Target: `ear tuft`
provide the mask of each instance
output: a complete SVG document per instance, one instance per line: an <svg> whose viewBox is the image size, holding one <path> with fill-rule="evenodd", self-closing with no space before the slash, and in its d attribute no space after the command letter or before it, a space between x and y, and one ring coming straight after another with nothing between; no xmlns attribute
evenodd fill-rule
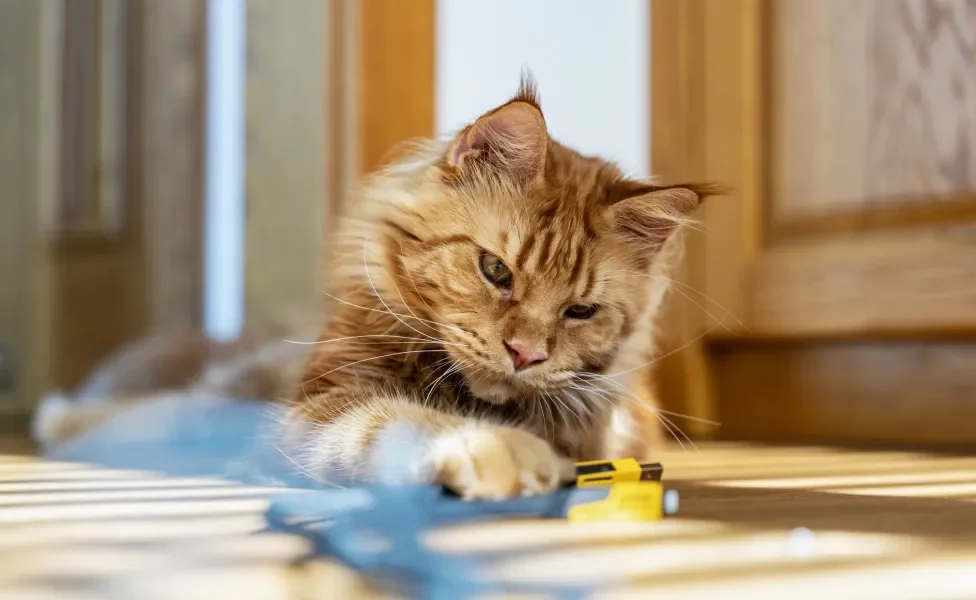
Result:
<svg viewBox="0 0 976 600"><path fill-rule="evenodd" d="M519 87L516 94L511 101L517 101L526 103L536 108L540 113L542 112L537 83L531 72L527 69L523 69L521 74Z"/></svg>
<svg viewBox="0 0 976 600"><path fill-rule="evenodd" d="M653 185L637 181L622 180L610 186L607 195L607 200L611 207L615 229L626 238L643 244L662 245L679 225L689 221L689 216L707 197L730 194L730 189L724 185L713 183L696 183L662 186Z"/></svg>

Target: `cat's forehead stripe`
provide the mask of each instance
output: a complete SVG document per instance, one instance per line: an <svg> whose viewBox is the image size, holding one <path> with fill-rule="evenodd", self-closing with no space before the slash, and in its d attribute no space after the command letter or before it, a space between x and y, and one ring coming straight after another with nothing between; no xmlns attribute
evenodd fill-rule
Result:
<svg viewBox="0 0 976 600"><path fill-rule="evenodd" d="M557 243L557 234L553 229L549 229L544 234L540 244L536 262L536 268L540 271L550 271L550 268L555 261L553 255L554 247Z"/></svg>
<svg viewBox="0 0 976 600"><path fill-rule="evenodd" d="M535 231L531 229L521 241L521 243L515 262L515 267L520 270L524 269L527 261L533 250L537 236Z"/></svg>
<svg viewBox="0 0 976 600"><path fill-rule="evenodd" d="M457 234L453 235L446 235L429 238L423 242L424 249L431 250L437 248L457 244L473 244L474 240L470 236L463 234Z"/></svg>
<svg viewBox="0 0 976 600"><path fill-rule="evenodd" d="M585 284L581 293L581 298L589 298L593 292L596 281L596 271L597 265L589 264L585 274Z"/></svg>

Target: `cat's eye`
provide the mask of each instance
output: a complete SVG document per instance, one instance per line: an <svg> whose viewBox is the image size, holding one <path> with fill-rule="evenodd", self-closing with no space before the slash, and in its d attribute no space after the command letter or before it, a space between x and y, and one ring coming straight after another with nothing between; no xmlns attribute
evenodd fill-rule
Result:
<svg viewBox="0 0 976 600"><path fill-rule="evenodd" d="M482 252L479 261L480 268L483 275L491 284L503 291L510 292L512 287L512 272L499 257L487 252Z"/></svg>
<svg viewBox="0 0 976 600"><path fill-rule="evenodd" d="M594 305L572 305L565 310L564 314L567 318L574 319L583 320L591 318L598 310L598 306Z"/></svg>

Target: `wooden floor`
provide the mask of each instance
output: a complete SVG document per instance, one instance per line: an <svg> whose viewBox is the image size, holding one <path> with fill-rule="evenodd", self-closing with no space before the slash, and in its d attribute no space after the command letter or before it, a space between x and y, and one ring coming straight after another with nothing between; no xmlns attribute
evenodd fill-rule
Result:
<svg viewBox="0 0 976 600"><path fill-rule="evenodd" d="M483 554L486 577L505 582L550 581L595 584L595 597L620 598L716 598L863 599L976 598L976 456L942 456L905 452L874 453L810 448L769 448L716 444L685 452L676 449L663 457L666 483L682 492L680 517L652 524L572 525L559 521L509 521L460 526L432 533L426 543L448 552ZM302 540L285 536L250 536L263 525L264 492L219 481L174 480L143 473L108 471L8 455L0 460L0 599L89 598L188 599L214 597L275 599L380 597L379 593L353 574L325 561L297 566L289 563L307 548Z"/></svg>

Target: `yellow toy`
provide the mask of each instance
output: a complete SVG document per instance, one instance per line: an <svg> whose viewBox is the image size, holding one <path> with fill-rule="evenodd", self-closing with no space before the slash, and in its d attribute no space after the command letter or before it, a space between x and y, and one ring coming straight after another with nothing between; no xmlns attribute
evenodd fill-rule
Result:
<svg viewBox="0 0 976 600"><path fill-rule="evenodd" d="M665 490L659 482L625 482L607 487L578 490L576 497L572 499L573 505L568 509L567 519L573 523L588 522L655 521L662 519L664 515L671 515L677 513L679 498L676 490ZM588 498L579 493L587 491Z"/></svg>
<svg viewBox="0 0 976 600"><path fill-rule="evenodd" d="M665 515L675 514L678 509L679 498L677 490L667 490L662 486L663 466L657 463L641 463L632 458L604 461L590 461L577 463L577 479L566 506L566 517L570 522L657 521Z"/></svg>
<svg viewBox="0 0 976 600"><path fill-rule="evenodd" d="M576 470L577 474L576 487L607 486L625 482L652 481L660 481L663 473L663 466L658 463L641 463L633 458L623 458L625 459L589 461L576 463Z"/></svg>

